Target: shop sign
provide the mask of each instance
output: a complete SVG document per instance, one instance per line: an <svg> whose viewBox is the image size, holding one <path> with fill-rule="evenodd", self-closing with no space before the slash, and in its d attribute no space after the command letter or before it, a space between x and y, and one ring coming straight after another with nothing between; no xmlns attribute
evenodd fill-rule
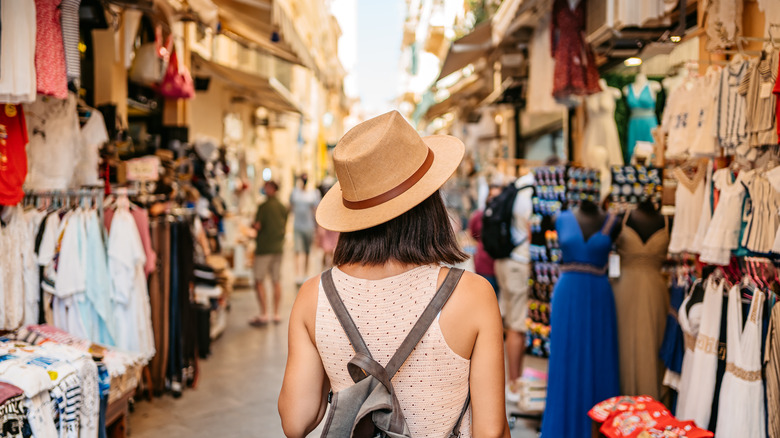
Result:
<svg viewBox="0 0 780 438"><path fill-rule="evenodd" d="M155 181L159 179L160 158L156 156L148 156L129 160L126 163L126 179L129 181Z"/></svg>

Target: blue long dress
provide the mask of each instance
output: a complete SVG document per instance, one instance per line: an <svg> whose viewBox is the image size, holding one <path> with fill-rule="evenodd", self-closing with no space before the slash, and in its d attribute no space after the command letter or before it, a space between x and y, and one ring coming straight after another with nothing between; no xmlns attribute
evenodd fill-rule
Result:
<svg viewBox="0 0 780 438"><path fill-rule="evenodd" d="M656 101L652 94L648 82L636 96L633 85L628 85L628 90L626 98L627 105L631 110L628 128L627 139L627 153L626 162L630 161L633 155L637 141L655 142L652 135L652 129L658 126L657 116L655 111L656 107Z"/></svg>
<svg viewBox="0 0 780 438"><path fill-rule="evenodd" d="M542 438L590 438L592 425L587 413L597 403L619 394L618 348L616 311L613 293L607 276L602 270L607 264L612 242L609 234L616 220L611 215L601 230L585 241L580 226L572 212L564 211L557 217L556 226L563 257L562 274L555 287L551 305L551 347L547 398L542 427Z"/></svg>

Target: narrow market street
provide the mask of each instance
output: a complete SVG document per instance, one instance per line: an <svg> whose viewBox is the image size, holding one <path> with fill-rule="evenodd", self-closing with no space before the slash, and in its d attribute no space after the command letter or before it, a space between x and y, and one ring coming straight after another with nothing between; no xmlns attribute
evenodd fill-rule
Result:
<svg viewBox="0 0 780 438"><path fill-rule="evenodd" d="M287 352L287 318L280 324L257 329L246 323L258 309L252 288L238 288L233 295L227 328L220 338L212 343L212 354L208 359L199 361L200 379L195 389L186 389L179 400L167 395L152 401L140 400L135 404L135 412L130 418L130 436L137 438L168 437L284 437L276 405L282 381ZM283 288L282 315L289 315L294 299L293 256L290 246L285 253L282 276ZM524 424L519 422L512 432L512 438L535 438L537 434L532 423ZM542 361L530 357L529 366L538 366ZM319 428L309 436L319 436ZM313 254L312 260L319 260L319 254ZM312 275L317 271L312 267Z"/></svg>

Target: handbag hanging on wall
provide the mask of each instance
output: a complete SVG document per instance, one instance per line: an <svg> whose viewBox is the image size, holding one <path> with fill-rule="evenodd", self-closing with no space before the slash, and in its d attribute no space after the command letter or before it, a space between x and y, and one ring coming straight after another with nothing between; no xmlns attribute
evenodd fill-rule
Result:
<svg viewBox="0 0 780 438"><path fill-rule="evenodd" d="M195 96L195 92L193 80L187 67L179 63L175 47L170 56L168 66L160 85L160 94L164 97L170 99L190 99Z"/></svg>

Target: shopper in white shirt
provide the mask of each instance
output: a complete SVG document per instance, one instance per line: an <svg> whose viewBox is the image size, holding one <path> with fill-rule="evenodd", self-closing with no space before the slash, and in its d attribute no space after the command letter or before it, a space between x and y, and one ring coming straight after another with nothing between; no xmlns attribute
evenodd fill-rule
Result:
<svg viewBox="0 0 780 438"><path fill-rule="evenodd" d="M511 236L515 247L509 257L495 260L495 272L500 292L500 298L506 332L506 351L508 371L508 381L506 391L506 398L508 402L518 402L519 398L518 380L522 374L525 343L525 332L528 307L528 280L530 273L530 234L529 221L533 211L532 197L534 191L528 186L533 186L535 180L533 174L527 173L513 182L516 187L521 189L517 194L513 206L513 214Z"/></svg>
<svg viewBox="0 0 780 438"><path fill-rule="evenodd" d="M305 173L300 176L300 183L294 188L290 197L290 209L294 216L294 248L296 256L296 282L298 286L302 285L306 278L309 269L309 256L314 237L316 226L314 217L316 209L320 201L321 196L319 191L308 186L308 177Z"/></svg>

